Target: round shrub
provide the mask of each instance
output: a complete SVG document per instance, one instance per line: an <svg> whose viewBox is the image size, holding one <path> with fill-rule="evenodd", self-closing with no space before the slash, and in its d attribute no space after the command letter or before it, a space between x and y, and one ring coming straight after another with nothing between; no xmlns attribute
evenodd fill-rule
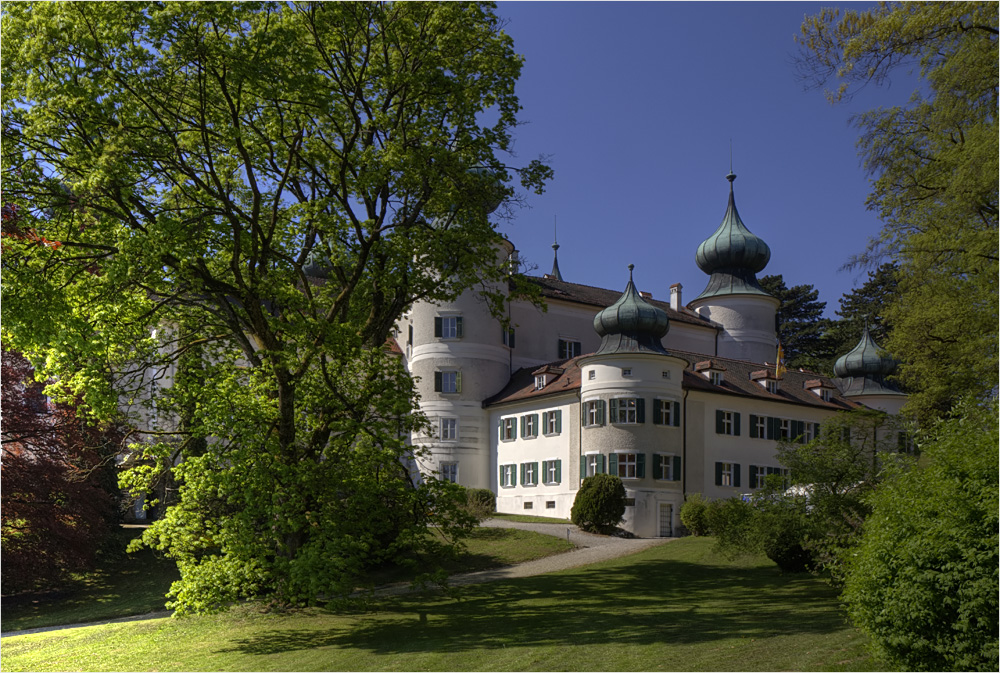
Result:
<svg viewBox="0 0 1000 673"><path fill-rule="evenodd" d="M682 524L691 535L700 536L708 535L709 531L707 519L707 509L708 503L700 493L691 493L685 500L680 509L680 519Z"/></svg>
<svg viewBox="0 0 1000 673"><path fill-rule="evenodd" d="M597 474L584 480L576 496L571 512L571 521L585 531L605 533L609 532L621 522L625 512L625 489L619 477L606 474Z"/></svg>
<svg viewBox="0 0 1000 673"><path fill-rule="evenodd" d="M490 517L496 510L496 496L490 489L482 488L469 488L467 491L467 506L469 510L476 518L481 520Z"/></svg>

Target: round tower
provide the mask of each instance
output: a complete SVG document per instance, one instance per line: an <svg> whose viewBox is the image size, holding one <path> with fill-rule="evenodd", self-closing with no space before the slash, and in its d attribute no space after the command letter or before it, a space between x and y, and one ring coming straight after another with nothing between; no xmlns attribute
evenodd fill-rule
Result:
<svg viewBox="0 0 1000 673"><path fill-rule="evenodd" d="M696 256L697 265L711 277L705 290L688 305L693 311L725 328L718 342L718 356L761 363L773 360L776 354L775 315L780 302L762 289L755 276L766 267L770 257L770 249L764 241L749 231L740 218L736 207L733 186L736 175L731 173L727 177L730 183L729 203L722 222L714 233L699 246Z"/></svg>
<svg viewBox="0 0 1000 673"><path fill-rule="evenodd" d="M578 360L581 373L581 421L580 460L581 478L604 471L621 477L628 497L635 502L626 511L624 527L638 535L652 537L672 534L678 524L677 518L683 499L682 461L683 455L682 407L683 396L681 387L686 361L671 355L664 348L661 341L669 330L667 313L643 300L632 281L630 264L630 280L619 300L594 316L594 329L603 338L597 352Z"/></svg>
<svg viewBox="0 0 1000 673"><path fill-rule="evenodd" d="M897 370L899 362L877 344L870 335L868 325L866 320L861 339L855 347L836 361L833 374L838 378L844 396L868 407L881 410L891 414L898 414L907 397L888 378Z"/></svg>
<svg viewBox="0 0 1000 673"><path fill-rule="evenodd" d="M420 400L419 406L430 422L430 433L412 437L413 445L425 450L415 457L421 473L437 475L469 487L486 488L490 483L491 468L488 417L481 401L496 393L510 378L511 353L503 330L478 290L470 290L448 303L417 302L398 324L409 371L415 378ZM498 249L497 264L507 264L516 251L506 239ZM503 280L486 289L506 296L509 289Z"/></svg>

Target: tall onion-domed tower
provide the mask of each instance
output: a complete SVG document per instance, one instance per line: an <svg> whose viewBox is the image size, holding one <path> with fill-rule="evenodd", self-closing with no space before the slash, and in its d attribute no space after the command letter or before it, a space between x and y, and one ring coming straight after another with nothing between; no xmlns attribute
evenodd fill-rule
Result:
<svg viewBox="0 0 1000 673"><path fill-rule="evenodd" d="M719 339L718 356L763 363L774 359L776 354L775 315L780 302L762 289L755 275L765 268L770 258L770 249L762 239L752 233L742 221L736 208L733 187L736 175L731 173L727 177L730 183L729 203L722 222L714 233L699 246L696 256L696 263L710 278L706 289L688 305L700 315L722 326L724 330Z"/></svg>
<svg viewBox="0 0 1000 673"><path fill-rule="evenodd" d="M897 370L899 362L878 345L870 335L868 325L866 321L862 337L855 347L836 361L834 371L844 396L869 407L896 414L905 402L907 396L898 389L888 378Z"/></svg>

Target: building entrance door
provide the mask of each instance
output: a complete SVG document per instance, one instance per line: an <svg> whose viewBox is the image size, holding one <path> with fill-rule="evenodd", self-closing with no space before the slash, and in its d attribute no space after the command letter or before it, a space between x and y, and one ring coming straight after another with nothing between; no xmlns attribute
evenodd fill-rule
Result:
<svg viewBox="0 0 1000 673"><path fill-rule="evenodd" d="M672 518L672 504L666 503L660 503L659 508L659 533L660 537L673 537Z"/></svg>

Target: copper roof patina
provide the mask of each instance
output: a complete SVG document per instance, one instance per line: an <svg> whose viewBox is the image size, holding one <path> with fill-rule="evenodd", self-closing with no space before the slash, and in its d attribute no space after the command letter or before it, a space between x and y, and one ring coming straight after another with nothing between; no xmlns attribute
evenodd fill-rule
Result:
<svg viewBox="0 0 1000 673"><path fill-rule="evenodd" d="M898 368L898 361L877 345L870 335L866 320L862 337L857 345L848 353L840 357L835 363L834 373L839 379L840 387L844 394L849 396L886 394L891 395L903 395L888 379Z"/></svg>
<svg viewBox="0 0 1000 673"><path fill-rule="evenodd" d="M624 291L615 303L597 313L593 320L594 330L603 338L595 355L618 353L631 353L644 352L662 354L668 354L662 344L661 340L669 330L669 320L666 312L647 302L636 289L632 277L633 265L629 264L630 279Z"/></svg>
<svg viewBox="0 0 1000 673"><path fill-rule="evenodd" d="M731 173L727 177L730 183L730 189L728 206L722 222L714 233L699 246L696 255L696 263L710 278L707 287L696 299L729 294L752 294L770 296L759 285L755 274L765 269L770 257L770 249L764 241L749 231L740 218L735 203L733 185L736 175Z"/></svg>

